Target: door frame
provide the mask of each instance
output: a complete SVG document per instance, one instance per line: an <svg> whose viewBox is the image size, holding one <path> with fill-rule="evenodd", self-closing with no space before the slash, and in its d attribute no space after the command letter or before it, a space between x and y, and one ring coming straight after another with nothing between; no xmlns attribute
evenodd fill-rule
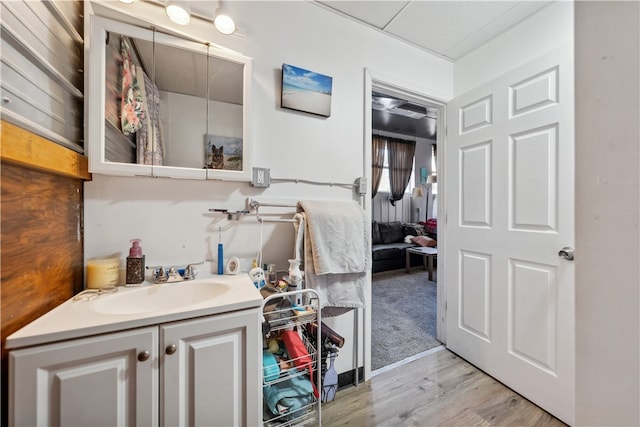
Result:
<svg viewBox="0 0 640 427"><path fill-rule="evenodd" d="M444 145L446 137L446 94L436 89L431 88L417 89L416 85L364 68L364 123L363 170L368 182L371 182L372 142L372 102L371 95L373 90L380 90L393 96L397 96L410 101L431 106L438 109L436 126L436 145L438 149L437 163L438 179L438 197L437 218L441 219L438 224L438 246L437 269L438 273L437 290L437 313L436 338L445 345L446 335L446 302L445 285L446 281L445 268L445 240L440 238L446 234L446 215L445 211L446 185L444 181L445 154ZM363 330L364 380L368 381L371 377L371 311L370 307L364 311ZM363 207L370 223L372 213L371 188L368 184ZM369 283L367 300L371 303L371 275L369 275Z"/></svg>

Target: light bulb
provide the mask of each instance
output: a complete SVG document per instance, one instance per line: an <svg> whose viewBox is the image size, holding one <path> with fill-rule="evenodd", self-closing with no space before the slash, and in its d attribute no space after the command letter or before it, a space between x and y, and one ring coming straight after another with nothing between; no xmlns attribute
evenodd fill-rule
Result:
<svg viewBox="0 0 640 427"><path fill-rule="evenodd" d="M165 5L165 10L168 17L175 23L181 25L186 25L190 23L190 9L188 5L184 2L171 1L167 1Z"/></svg>
<svg viewBox="0 0 640 427"><path fill-rule="evenodd" d="M235 23L232 18L227 15L223 14L218 14L215 18L214 23L215 27L220 33L228 35L232 34L236 31L236 27Z"/></svg>

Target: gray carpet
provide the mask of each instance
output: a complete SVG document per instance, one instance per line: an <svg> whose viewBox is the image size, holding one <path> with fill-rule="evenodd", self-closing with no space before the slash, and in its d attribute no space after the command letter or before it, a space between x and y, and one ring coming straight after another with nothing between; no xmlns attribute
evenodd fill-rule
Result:
<svg viewBox="0 0 640 427"><path fill-rule="evenodd" d="M435 338L436 330L436 283L428 281L428 273L420 268L412 268L411 274L407 274L404 269L372 274L372 370L378 369L440 345Z"/></svg>

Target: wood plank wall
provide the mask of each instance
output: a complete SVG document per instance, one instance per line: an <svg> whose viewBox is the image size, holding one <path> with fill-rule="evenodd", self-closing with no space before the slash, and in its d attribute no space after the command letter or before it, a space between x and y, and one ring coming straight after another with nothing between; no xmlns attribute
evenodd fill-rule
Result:
<svg viewBox="0 0 640 427"><path fill-rule="evenodd" d="M385 222L399 221L404 223L407 222L412 222L412 203L410 194L405 194L402 200L396 201L396 205L392 206L389 201L389 193L378 192L372 201L372 221Z"/></svg>
<svg viewBox="0 0 640 427"><path fill-rule="evenodd" d="M89 177L86 158L66 148L2 121L2 131L0 137L1 168L0 175L0 217L1 237L0 260L0 316L2 395L2 425L8 425L8 352L5 348L6 337L63 302L83 288L83 181ZM49 164L39 165L42 158L50 160Z"/></svg>

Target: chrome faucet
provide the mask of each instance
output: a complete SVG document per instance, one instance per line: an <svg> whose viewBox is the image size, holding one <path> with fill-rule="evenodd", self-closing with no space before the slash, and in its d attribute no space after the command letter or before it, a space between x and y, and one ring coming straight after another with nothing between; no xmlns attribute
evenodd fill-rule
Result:
<svg viewBox="0 0 640 427"><path fill-rule="evenodd" d="M166 268L163 266L147 266L146 269L153 271L153 279L155 284L166 283L181 281L192 280L196 278L197 274L193 266L204 264L204 260L200 262L188 264L184 269L173 266Z"/></svg>
<svg viewBox="0 0 640 427"><path fill-rule="evenodd" d="M190 280L195 279L197 274L193 267L196 265L200 265L204 264L204 261L200 261L202 262L188 264L185 269L183 276L184 281L185 280Z"/></svg>
<svg viewBox="0 0 640 427"><path fill-rule="evenodd" d="M146 269L151 270L153 271L153 275L154 283L158 284L159 283L164 283L168 281L168 276L167 272L163 266L147 266Z"/></svg>

